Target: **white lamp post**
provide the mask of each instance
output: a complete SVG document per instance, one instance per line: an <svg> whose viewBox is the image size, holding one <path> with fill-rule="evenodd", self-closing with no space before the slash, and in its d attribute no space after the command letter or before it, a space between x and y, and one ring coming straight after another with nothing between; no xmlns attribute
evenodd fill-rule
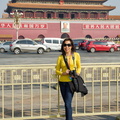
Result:
<svg viewBox="0 0 120 120"><path fill-rule="evenodd" d="M23 14L24 13L19 13L17 10L13 13L11 13L9 14L14 16L14 21L13 26L16 30L16 39L18 39L18 32L20 28L21 24L20 23L20 19Z"/></svg>

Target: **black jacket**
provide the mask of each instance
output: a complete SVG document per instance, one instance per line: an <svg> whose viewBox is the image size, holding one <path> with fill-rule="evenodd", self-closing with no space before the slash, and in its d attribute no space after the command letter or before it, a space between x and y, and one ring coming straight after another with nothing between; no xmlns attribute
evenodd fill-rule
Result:
<svg viewBox="0 0 120 120"><path fill-rule="evenodd" d="M69 83L71 91L72 92L81 92L81 95L84 96L89 93L88 92L88 91L83 79L82 78L81 76L77 75L76 74L75 78L72 78L74 79L70 82Z"/></svg>

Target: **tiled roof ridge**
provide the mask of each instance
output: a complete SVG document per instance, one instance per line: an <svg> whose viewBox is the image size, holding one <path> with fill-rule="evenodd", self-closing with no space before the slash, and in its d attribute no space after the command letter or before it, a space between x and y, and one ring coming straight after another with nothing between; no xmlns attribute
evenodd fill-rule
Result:
<svg viewBox="0 0 120 120"><path fill-rule="evenodd" d="M8 6L13 6L22 5L28 7L28 5L36 6L34 5L39 6L39 5L48 6L82 6L80 7L84 6L83 7L89 6L90 8L90 6L103 7L110 7L110 8L115 6L111 6L101 5L88 5L74 4L66 4L62 5L58 4L51 4L39 3L40 4L36 3L32 4L34 3L9 3Z"/></svg>
<svg viewBox="0 0 120 120"><path fill-rule="evenodd" d="M62 6L60 4L56 4L44 3L10 3L7 5L10 5L15 4L13 5L21 4L22 6L22 4L26 5L31 4L31 5L35 4L39 5L37 4L44 5L49 5L53 6L57 5ZM91 5L87 4L88 5L82 4L63 4L63 6L106 6L104 5L95 5L93 4L94 5L89 4Z"/></svg>
<svg viewBox="0 0 120 120"><path fill-rule="evenodd" d="M95 1L99 2L103 1L104 2L108 0L79 0L79 2L86 2L87 1L91 2ZM74 0L72 1L76 2Z"/></svg>

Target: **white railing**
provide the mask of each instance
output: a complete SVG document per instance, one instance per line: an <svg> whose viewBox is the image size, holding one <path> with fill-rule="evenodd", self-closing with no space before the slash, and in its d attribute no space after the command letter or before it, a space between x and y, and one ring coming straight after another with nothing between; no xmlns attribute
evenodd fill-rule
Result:
<svg viewBox="0 0 120 120"><path fill-rule="evenodd" d="M0 119L18 120L23 119L30 119L56 117L64 116L64 107L62 99L59 90L59 86L58 89L54 89L58 83L57 78L59 78L55 76L55 65L51 64L53 65L26 65L18 66L20 65L14 66L16 65L10 66L0 66ZM80 93L75 94L73 100L73 116L93 115L104 114L119 114L120 112L120 64L104 64L100 63L102 64L82 64L82 70L81 75L85 81L86 84L89 91L89 94L82 98Z"/></svg>

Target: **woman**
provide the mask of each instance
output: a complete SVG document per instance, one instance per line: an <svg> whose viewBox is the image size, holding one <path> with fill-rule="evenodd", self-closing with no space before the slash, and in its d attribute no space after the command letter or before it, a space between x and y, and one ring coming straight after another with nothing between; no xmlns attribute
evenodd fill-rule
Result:
<svg viewBox="0 0 120 120"><path fill-rule="evenodd" d="M62 97L65 105L65 110L66 120L72 120L72 106L71 106L73 95L74 93L70 90L69 83L71 80L71 75L70 77L69 73L71 69L72 72L72 70L76 70L76 73L79 74L80 74L81 68L80 55L76 52L75 51L74 45L72 40L69 37L67 40L66 38L63 42L61 47L62 55L59 56L57 61L56 70L56 74L59 75L60 75L59 83ZM64 61L63 54L67 60L69 66L70 70L66 68L66 65ZM74 60L73 58L74 55Z"/></svg>

